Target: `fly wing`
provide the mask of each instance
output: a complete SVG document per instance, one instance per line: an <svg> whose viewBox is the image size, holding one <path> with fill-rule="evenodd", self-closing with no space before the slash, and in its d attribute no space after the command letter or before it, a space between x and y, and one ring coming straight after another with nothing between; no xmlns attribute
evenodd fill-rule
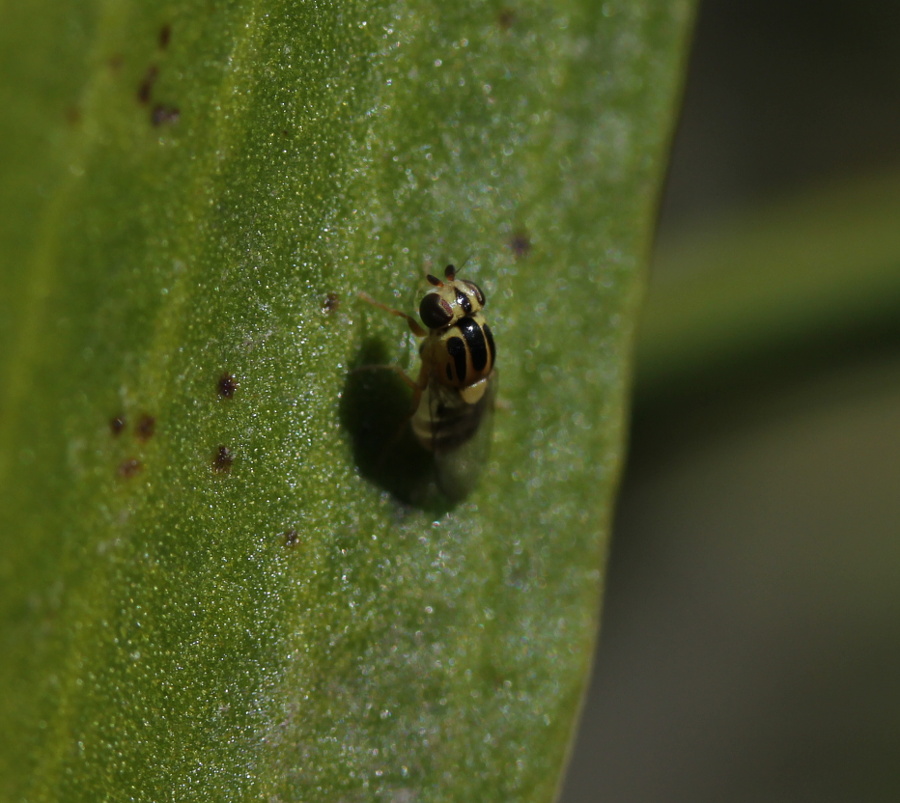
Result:
<svg viewBox="0 0 900 803"><path fill-rule="evenodd" d="M452 502L460 501L474 489L488 456L492 435L493 416L497 389L497 372L495 371L486 379L487 389L475 404L466 404L459 396L457 392L442 388L438 393L429 394L429 411L432 416L432 441L436 480L439 490Z"/></svg>

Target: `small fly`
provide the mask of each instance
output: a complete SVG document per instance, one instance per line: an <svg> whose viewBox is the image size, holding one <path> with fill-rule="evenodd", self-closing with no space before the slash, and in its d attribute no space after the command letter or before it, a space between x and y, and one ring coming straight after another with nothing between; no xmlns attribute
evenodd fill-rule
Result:
<svg viewBox="0 0 900 803"><path fill-rule="evenodd" d="M392 367L413 390L410 424L417 441L434 455L438 486L450 498L460 498L471 490L483 464L490 435L489 419L492 415L496 390L496 352L493 334L483 315L485 296L479 286L471 281L457 278L455 266L447 265L443 280L431 275L426 276L431 287L419 304L420 323L411 316L380 303L365 294L360 294L365 301L407 321L412 334L421 339L419 347L421 363L417 379L412 379L398 367Z"/></svg>

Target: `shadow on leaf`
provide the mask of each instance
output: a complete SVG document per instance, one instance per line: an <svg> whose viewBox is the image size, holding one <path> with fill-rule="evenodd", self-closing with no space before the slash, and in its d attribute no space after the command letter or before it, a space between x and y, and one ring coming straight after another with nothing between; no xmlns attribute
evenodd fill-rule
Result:
<svg viewBox="0 0 900 803"><path fill-rule="evenodd" d="M434 458L432 454L421 446L413 435L410 423L412 395L410 389L390 366L390 361L381 341L369 339L363 343L347 375L341 401L341 423L350 436L354 459L361 474L368 480L389 493L399 502L437 514L445 513L459 500L449 498L439 489Z"/></svg>

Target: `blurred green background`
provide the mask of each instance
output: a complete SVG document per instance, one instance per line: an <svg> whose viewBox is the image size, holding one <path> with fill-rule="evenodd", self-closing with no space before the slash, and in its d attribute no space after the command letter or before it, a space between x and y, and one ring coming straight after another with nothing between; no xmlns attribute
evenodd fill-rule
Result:
<svg viewBox="0 0 900 803"><path fill-rule="evenodd" d="M638 362L629 464L621 494L594 676L563 798L564 803L595 801L873 801L900 800L900 503L900 5L884 0L850 4L833 0L708 0L701 5L684 105L661 216Z"/></svg>

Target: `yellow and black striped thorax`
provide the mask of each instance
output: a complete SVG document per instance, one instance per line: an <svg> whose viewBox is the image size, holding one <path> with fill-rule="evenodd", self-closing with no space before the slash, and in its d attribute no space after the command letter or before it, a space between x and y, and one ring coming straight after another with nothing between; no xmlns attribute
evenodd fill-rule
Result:
<svg viewBox="0 0 900 803"><path fill-rule="evenodd" d="M465 388L476 383L490 375L495 364L495 347L492 333L482 314L478 312L462 318L451 326L439 331L432 331L423 345L423 359L431 363L431 374L437 382L448 387Z"/></svg>
<svg viewBox="0 0 900 803"><path fill-rule="evenodd" d="M441 385L460 389L468 387L488 377L494 368L496 352L492 333L481 311L485 302L484 294L474 282L455 278L455 269L449 265L445 273L446 282L431 276L427 278L436 288L425 295L419 307L420 316L429 333L421 348L421 355L431 377Z"/></svg>

